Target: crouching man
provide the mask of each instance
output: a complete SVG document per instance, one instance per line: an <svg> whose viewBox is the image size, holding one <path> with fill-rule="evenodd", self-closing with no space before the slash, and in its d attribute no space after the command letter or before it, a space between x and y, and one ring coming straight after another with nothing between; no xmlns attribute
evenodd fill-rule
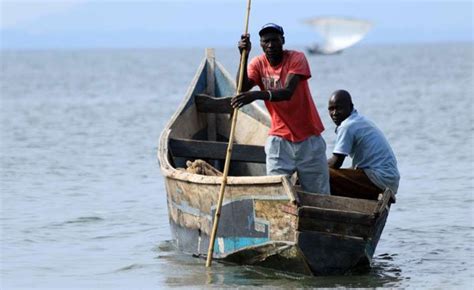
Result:
<svg viewBox="0 0 474 290"><path fill-rule="evenodd" d="M376 127L374 123L358 113L354 108L350 94L344 90L338 90L333 93L329 100L328 108L330 116L336 125L336 139L332 157L328 160L328 164L330 171L330 184L331 194L351 197L371 199L377 199L378 194L382 192L387 188L396 193L398 189L400 176L397 167L397 161L393 152L388 142L381 131ZM352 157L352 168L348 169L340 169L346 156Z"/></svg>

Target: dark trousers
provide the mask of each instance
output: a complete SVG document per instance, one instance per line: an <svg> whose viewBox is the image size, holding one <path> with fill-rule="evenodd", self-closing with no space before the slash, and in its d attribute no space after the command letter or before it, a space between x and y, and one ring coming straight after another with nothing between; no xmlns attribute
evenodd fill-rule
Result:
<svg viewBox="0 0 474 290"><path fill-rule="evenodd" d="M331 194L333 195L374 200L377 200L379 194L384 191L373 184L362 169L334 169L330 168L330 186Z"/></svg>

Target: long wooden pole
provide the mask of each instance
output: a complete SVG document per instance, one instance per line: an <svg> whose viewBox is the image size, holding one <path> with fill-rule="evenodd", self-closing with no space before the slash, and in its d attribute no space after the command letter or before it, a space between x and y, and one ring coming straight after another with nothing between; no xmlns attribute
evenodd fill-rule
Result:
<svg viewBox="0 0 474 290"><path fill-rule="evenodd" d="M216 209L214 219L213 226L210 238L208 251L206 263L206 267L210 267L212 263L213 252L219 221L225 189L227 183L227 179L234 140L235 131L237 120L238 112L238 108L235 108L233 111L232 121L228 146L225 161L223 175ZM240 67L239 77L237 87L237 94L241 94L244 73L244 69L245 60L247 56L247 50L243 50L241 54ZM247 10L245 22L244 34L246 35L248 32L249 16L250 14L251 0L248 0L247 5Z"/></svg>

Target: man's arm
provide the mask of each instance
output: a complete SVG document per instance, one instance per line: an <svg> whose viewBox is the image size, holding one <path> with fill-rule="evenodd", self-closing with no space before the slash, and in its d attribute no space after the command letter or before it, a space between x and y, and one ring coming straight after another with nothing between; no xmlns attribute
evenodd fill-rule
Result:
<svg viewBox="0 0 474 290"><path fill-rule="evenodd" d="M251 91L242 93L234 97L231 101L231 105L235 108L239 108L254 101L258 99L263 100L267 100L272 102L285 101L290 100L295 90L299 83L301 76L294 74L288 74L287 78L285 82L285 87L281 89L270 90L264 91Z"/></svg>
<svg viewBox="0 0 474 290"><path fill-rule="evenodd" d="M342 166L343 163L346 156L342 154L335 153L334 152L332 157L328 159L328 164L329 168L338 169Z"/></svg>
<svg viewBox="0 0 474 290"><path fill-rule="evenodd" d="M243 76L242 83L241 92L246 92L248 91L255 86L254 82L248 78L248 73L247 68L248 60L251 48L250 35L248 34L246 35L242 35L238 45L238 47L242 58L242 54L245 49L246 53L242 64L242 62L239 63L239 67L237 71L236 82L237 86L238 85L240 76L240 72L242 68L241 65L243 65Z"/></svg>

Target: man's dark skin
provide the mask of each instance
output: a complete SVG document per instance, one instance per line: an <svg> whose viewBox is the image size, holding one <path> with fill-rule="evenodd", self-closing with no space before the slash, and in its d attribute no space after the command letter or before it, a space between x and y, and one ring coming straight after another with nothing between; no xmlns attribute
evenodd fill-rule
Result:
<svg viewBox="0 0 474 290"><path fill-rule="evenodd" d="M283 45L285 41L284 37L278 33L270 30L270 31L264 34L260 38L260 45L267 59L273 68L280 65L283 59ZM248 70L244 69L243 76L242 93L232 98L231 105L235 108L239 108L258 99L263 100L269 100L270 94L266 91L248 91L256 85L256 84L248 78L247 71ZM285 87L280 89L271 90L272 97L271 101L273 102L290 100L300 80L300 75L292 74L288 74L285 83ZM244 68L247 68L248 58L251 49L250 34L242 35L240 42L239 43L239 48L241 55L244 49L247 51L244 61ZM237 78L239 78L240 68L237 74Z"/></svg>
<svg viewBox="0 0 474 290"><path fill-rule="evenodd" d="M353 105L350 94L344 90L338 90L333 93L329 100L328 106L328 110L331 118L338 127L345 119L349 117L353 110ZM333 155L328 161L328 167L335 169L339 169L342 165L346 156L342 154L333 153Z"/></svg>

